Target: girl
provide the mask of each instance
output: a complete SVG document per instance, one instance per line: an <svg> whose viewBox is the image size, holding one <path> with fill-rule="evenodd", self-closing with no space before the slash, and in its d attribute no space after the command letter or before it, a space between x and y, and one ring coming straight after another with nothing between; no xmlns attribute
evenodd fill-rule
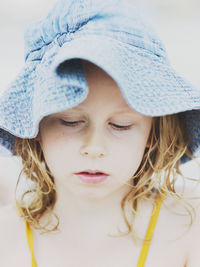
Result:
<svg viewBox="0 0 200 267"><path fill-rule="evenodd" d="M2 267L19 266L45 267L61 266L77 267L81 266L150 267L195 267L199 265L200 218L198 204L199 189L192 194L186 190L182 193L176 182L184 178L179 170L179 165L199 155L200 93L172 69L163 46L151 28L145 24L134 8L124 1L112 0L107 1L63 0L57 3L45 19L29 26L25 34L26 54L26 65L7 91L0 98L0 132L2 148L7 148L12 154L21 157L23 166L17 186L23 177L28 182L26 191L16 194L16 204L1 210L1 233L0 250Z"/></svg>

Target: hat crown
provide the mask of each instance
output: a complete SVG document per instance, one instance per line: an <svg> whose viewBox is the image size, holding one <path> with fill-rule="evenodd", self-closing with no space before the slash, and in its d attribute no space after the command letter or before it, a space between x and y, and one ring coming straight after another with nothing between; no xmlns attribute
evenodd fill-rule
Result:
<svg viewBox="0 0 200 267"><path fill-rule="evenodd" d="M124 0L59 0L46 17L42 20L28 26L25 32L25 60L33 52L38 51L52 43L55 39L64 34L70 34L82 31L84 36L86 33L90 33L98 35L102 34L107 36L143 49L160 57L167 58L164 46L156 35L154 31L144 20L139 14L138 10L133 5L128 3Z"/></svg>
<svg viewBox="0 0 200 267"><path fill-rule="evenodd" d="M0 102L0 154L4 146L13 153L15 137L26 138L33 138L38 135L40 119L50 114L71 108L76 106L87 98L89 90L81 59L90 61L106 71L118 85L128 105L137 112L149 116L163 116L176 113L183 112L189 139L188 148L194 156L200 156L200 137L199 133L200 125L200 94L197 90L172 68L162 44L152 29L139 14L137 9L123 0L59 0L50 12L46 18L29 26L25 32L26 60L25 66L1 97ZM189 159L185 154L181 159L183 162Z"/></svg>

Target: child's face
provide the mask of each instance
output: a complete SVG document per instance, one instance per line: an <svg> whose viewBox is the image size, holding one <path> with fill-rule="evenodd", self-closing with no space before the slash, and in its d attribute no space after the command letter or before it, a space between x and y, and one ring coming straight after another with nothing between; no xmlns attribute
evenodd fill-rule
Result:
<svg viewBox="0 0 200 267"><path fill-rule="evenodd" d="M148 139L152 123L152 118L141 115L132 110L127 104L121 94L120 90L115 82L103 71L95 65L84 61L84 65L89 88L89 94L86 100L79 105L77 107L53 114L43 119L40 124L40 133L38 136L44 155L47 164L55 178L56 186L65 190L69 190L74 193L86 198L103 198L122 188L136 172L141 162L145 148L148 144ZM97 170L109 174L106 180L95 184L87 183L83 182L75 173L82 172L86 170ZM129 126L120 129L116 126ZM73 122L72 126L65 122Z"/></svg>

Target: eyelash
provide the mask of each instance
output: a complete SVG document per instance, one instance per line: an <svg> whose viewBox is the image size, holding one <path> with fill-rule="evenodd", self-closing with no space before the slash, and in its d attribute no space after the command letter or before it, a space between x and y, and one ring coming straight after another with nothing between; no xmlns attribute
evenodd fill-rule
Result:
<svg viewBox="0 0 200 267"><path fill-rule="evenodd" d="M85 122L83 121L69 121L61 120L62 123L67 126L71 127L75 127L79 124ZM115 127L113 128L115 128L120 131L124 130L128 130L130 129L132 125L123 126L114 124L112 123L109 124Z"/></svg>

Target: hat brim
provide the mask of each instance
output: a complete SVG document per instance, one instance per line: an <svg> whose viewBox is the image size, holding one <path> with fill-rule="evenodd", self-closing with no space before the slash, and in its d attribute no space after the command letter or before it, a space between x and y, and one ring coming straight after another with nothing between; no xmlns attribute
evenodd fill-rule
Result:
<svg viewBox="0 0 200 267"><path fill-rule="evenodd" d="M0 110L0 125L4 130L15 136L26 138L32 138L37 135L39 127L39 123L44 116L70 108L77 105L86 99L89 90L82 65L77 60L74 64L73 68L67 70L64 76L59 71L60 67L66 62L72 59L80 59L89 61L101 68L109 75L110 75L117 84L128 105L137 112L147 116L162 116L186 111L191 117L193 122L188 129L192 142L190 149L196 156L200 155L199 143L200 115L200 91L196 89L188 82L177 73L174 70L165 59L140 48L106 37L86 35L83 37L66 41L61 47L57 46L55 51L51 50L47 51L41 61L36 62L28 61L23 71L23 76L21 73L6 93L1 102L5 107L5 98L9 105L8 109L10 116L5 112ZM25 114L21 114L23 105ZM2 120L1 113L5 116ZM29 67L34 64L35 67Z"/></svg>
<svg viewBox="0 0 200 267"><path fill-rule="evenodd" d="M103 69L117 83L120 90L127 103L131 108L144 115L151 116L161 116L185 111L195 109L200 109L200 91L195 88L175 71L163 58L136 47L112 39L99 36L85 36L85 37L75 39L64 43L52 63L53 71L57 71L60 64L70 59L78 58L89 61Z"/></svg>

